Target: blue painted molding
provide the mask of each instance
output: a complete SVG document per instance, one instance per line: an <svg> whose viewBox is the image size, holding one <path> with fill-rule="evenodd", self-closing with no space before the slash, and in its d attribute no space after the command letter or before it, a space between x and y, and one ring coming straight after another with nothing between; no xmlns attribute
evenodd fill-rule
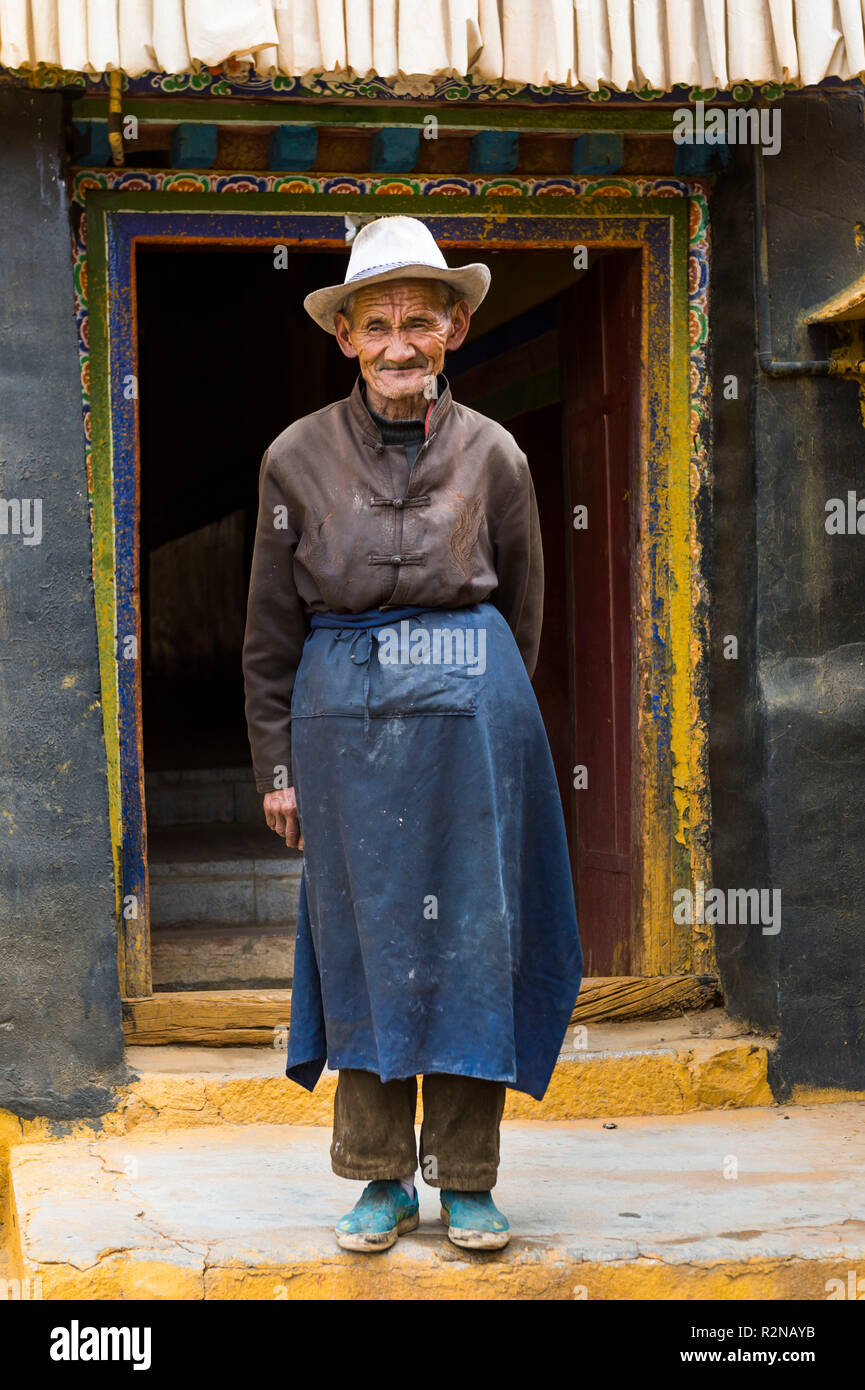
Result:
<svg viewBox="0 0 865 1390"><path fill-rule="evenodd" d="M624 136L615 134L589 133L577 137L574 142L572 166L573 173L577 174L600 175L615 172L621 168L624 161Z"/></svg>
<svg viewBox="0 0 865 1390"><path fill-rule="evenodd" d="M218 129L216 125L190 123L177 125L172 132L171 157L173 167L180 169L201 169L213 167L217 160Z"/></svg>
<svg viewBox="0 0 865 1390"><path fill-rule="evenodd" d="M102 167L112 164L107 122L83 121L72 121L73 134L72 163L82 167Z"/></svg>
<svg viewBox="0 0 865 1390"><path fill-rule="evenodd" d="M473 136L470 143L469 160L469 172L493 175L513 172L517 167L519 155L519 133L514 131L482 131Z"/></svg>
<svg viewBox="0 0 865 1390"><path fill-rule="evenodd" d="M307 170L315 167L318 150L318 126L282 126L272 132L269 143L269 169L274 170Z"/></svg>
<svg viewBox="0 0 865 1390"><path fill-rule="evenodd" d="M421 131L416 129L389 128L376 131L373 137L371 151L370 168L372 172L384 172L388 173L409 172L414 169L419 156Z"/></svg>
<svg viewBox="0 0 865 1390"><path fill-rule="evenodd" d="M676 175L693 176L702 176L719 173L726 166L729 156L729 150L725 141L715 144L695 143L675 144L674 163L674 171Z"/></svg>

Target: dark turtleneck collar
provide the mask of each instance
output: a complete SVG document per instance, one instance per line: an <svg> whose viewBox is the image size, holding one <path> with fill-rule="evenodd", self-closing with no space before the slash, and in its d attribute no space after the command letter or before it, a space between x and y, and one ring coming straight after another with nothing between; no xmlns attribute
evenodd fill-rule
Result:
<svg viewBox="0 0 865 1390"><path fill-rule="evenodd" d="M366 407L371 417L379 429L384 444L394 444L409 445L416 442L422 443L425 436L425 422L423 417L414 419L394 420L380 414L365 400Z"/></svg>
<svg viewBox="0 0 865 1390"><path fill-rule="evenodd" d="M359 373L347 402L359 424L373 425L382 438L382 423L386 422L388 428L409 426L415 427L418 421L392 421L372 410L367 398L365 381ZM431 409L427 408L421 421L427 435L432 434L449 411L453 403L448 380L444 373L439 373L437 380L438 395L430 403Z"/></svg>
<svg viewBox="0 0 865 1390"><path fill-rule="evenodd" d="M385 445L403 446L410 469L426 437L426 414L418 418L402 420L394 420L380 414L373 409L368 399L365 381L359 377L359 392L365 408L380 433L382 441ZM449 386L446 379L441 373L437 379L439 395Z"/></svg>

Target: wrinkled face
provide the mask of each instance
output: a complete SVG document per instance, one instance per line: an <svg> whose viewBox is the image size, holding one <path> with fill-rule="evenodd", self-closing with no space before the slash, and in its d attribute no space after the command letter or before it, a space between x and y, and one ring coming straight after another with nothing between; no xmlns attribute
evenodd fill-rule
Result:
<svg viewBox="0 0 865 1390"><path fill-rule="evenodd" d="M442 370L446 350L458 347L466 335L471 314L464 300L451 307L445 307L440 283L425 279L405 279L356 290L348 318L342 311L335 316L336 335L341 349L347 357L357 357L360 370L375 403L376 397L389 401L424 397L424 386Z"/></svg>

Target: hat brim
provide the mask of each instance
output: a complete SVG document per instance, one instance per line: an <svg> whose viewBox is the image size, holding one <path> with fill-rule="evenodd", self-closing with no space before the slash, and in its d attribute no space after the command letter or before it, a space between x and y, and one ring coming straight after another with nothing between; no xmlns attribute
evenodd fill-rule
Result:
<svg viewBox="0 0 865 1390"><path fill-rule="evenodd" d="M319 326L331 334L335 333L333 319L348 297L357 290L398 279L425 279L438 280L452 286L468 304L472 313L486 296L491 280L491 271L483 263L473 263L463 267L450 269L421 264L407 263L366 276L359 276L351 282L322 288L307 295L303 301L305 310Z"/></svg>

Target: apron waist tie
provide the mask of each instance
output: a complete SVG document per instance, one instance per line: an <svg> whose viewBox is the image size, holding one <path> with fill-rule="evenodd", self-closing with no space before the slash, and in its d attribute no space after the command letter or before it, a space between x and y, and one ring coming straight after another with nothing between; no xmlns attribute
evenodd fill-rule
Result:
<svg viewBox="0 0 865 1390"><path fill-rule="evenodd" d="M357 613L340 614L331 611L313 613L310 618L311 630L322 628L336 630L336 640L350 640L349 657L354 664L364 666L363 698L364 708L364 731L368 731L369 719L370 665L376 633L372 630L437 610L424 606L407 606L386 611L372 609ZM358 642L363 644L358 655Z"/></svg>
<svg viewBox="0 0 865 1390"><path fill-rule="evenodd" d="M384 626L414 616L430 612L439 611L432 607L418 606L406 606L390 610L370 609L357 613L315 612L310 615L310 626L313 630L319 628L328 628L332 629L347 628L369 629L379 626Z"/></svg>

